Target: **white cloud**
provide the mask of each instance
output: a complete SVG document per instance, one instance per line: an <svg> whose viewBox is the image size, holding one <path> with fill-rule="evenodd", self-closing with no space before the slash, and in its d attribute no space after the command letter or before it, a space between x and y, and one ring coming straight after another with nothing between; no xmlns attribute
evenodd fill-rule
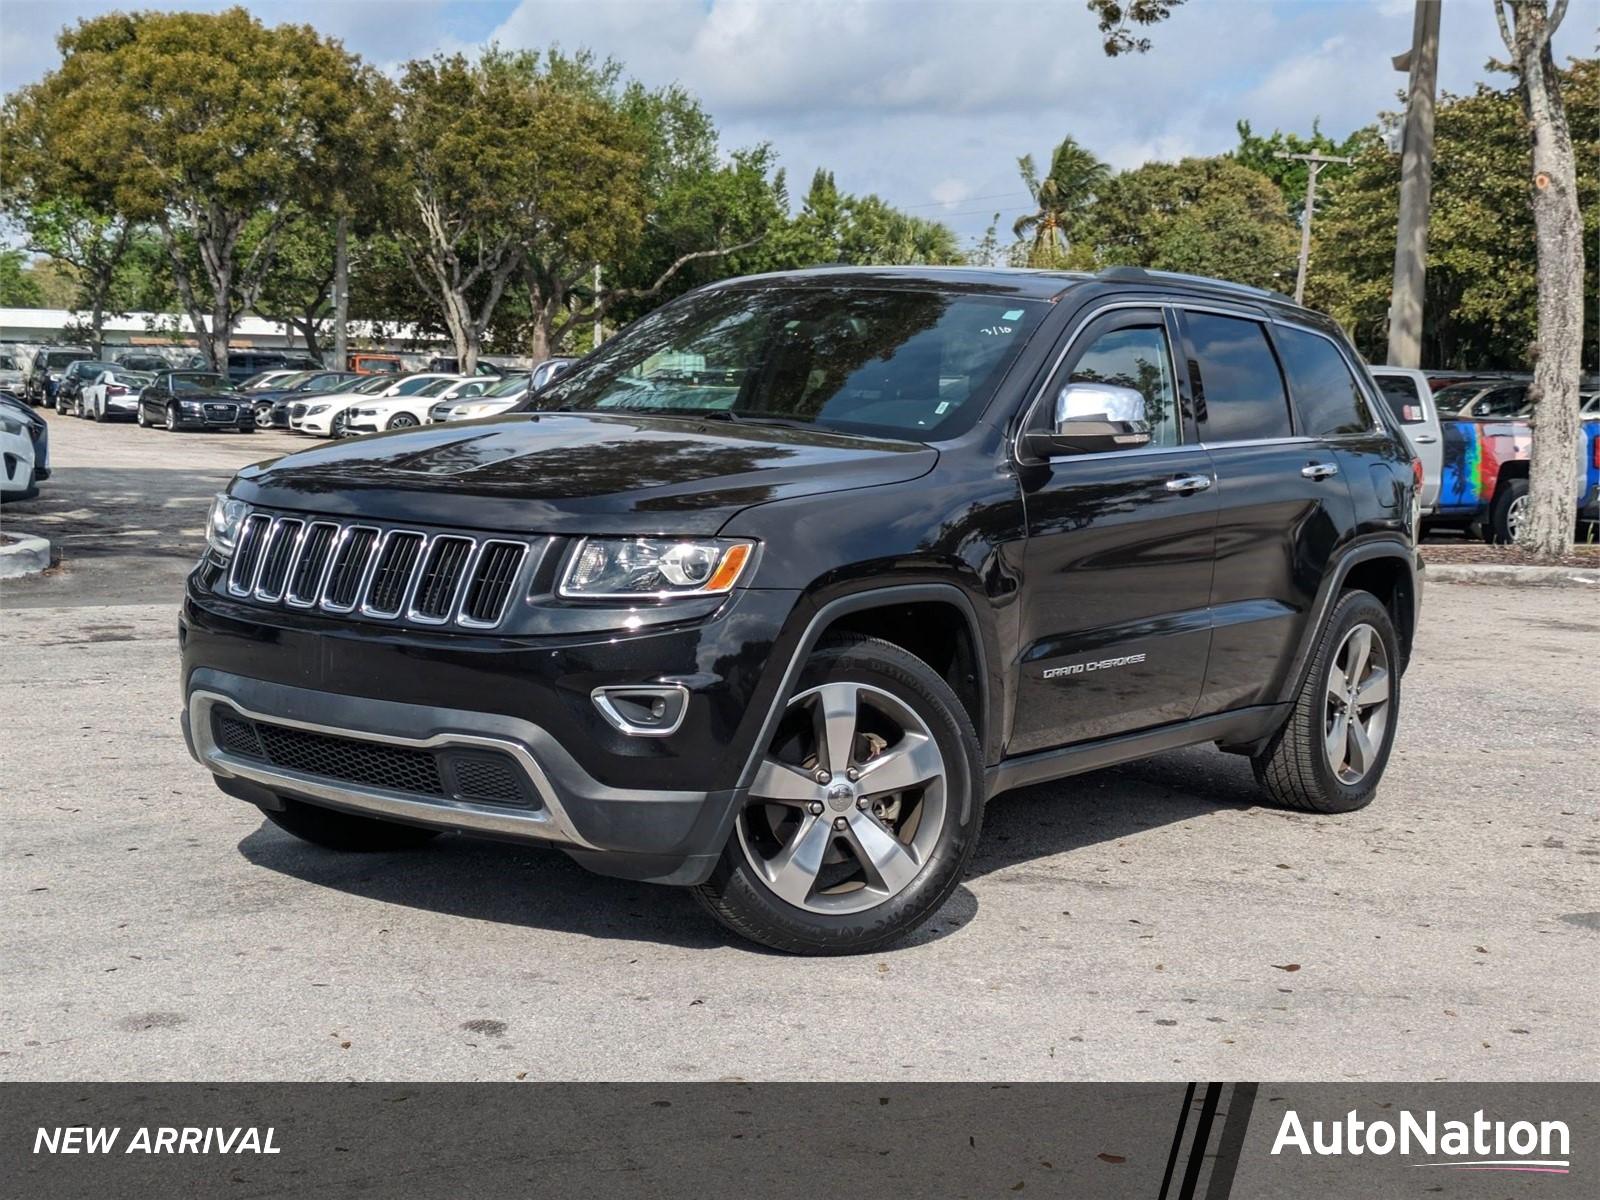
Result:
<svg viewBox="0 0 1600 1200"><path fill-rule="evenodd" d="M1234 122L1245 117L1257 130L1308 129L1314 119L1340 137L1392 106L1404 79L1388 61L1410 42L1412 0L1193 0L1152 31L1151 53L1106 60L1090 14L1078 0L1045 5L1010 0L522 0L521 4L408 0L325 3L252 3L264 21L308 21L380 65L491 40L518 47L586 47L621 60L630 74L654 85L680 82L698 95L716 119L728 147L771 141L799 194L818 165L833 169L840 185L949 220L963 235L977 235L997 208L1006 226L1027 203L1014 164L1023 152L1044 160L1056 141L1070 134L1119 169L1152 159L1221 152L1235 143ZM53 32L66 22L125 3L6 0L0 39L0 85L8 90L54 64ZM1461 92L1485 75L1484 62L1501 51L1489 0L1450 0L1441 21L1441 85ZM1590 53L1582 23L1570 16L1557 48ZM227 0L207 0L191 7L221 7Z"/></svg>

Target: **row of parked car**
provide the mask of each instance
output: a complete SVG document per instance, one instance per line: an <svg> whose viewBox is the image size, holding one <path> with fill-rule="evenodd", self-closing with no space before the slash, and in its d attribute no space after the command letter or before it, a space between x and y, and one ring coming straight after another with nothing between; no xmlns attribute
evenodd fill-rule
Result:
<svg viewBox="0 0 1600 1200"><path fill-rule="evenodd" d="M1420 501L1424 526L1476 530L1492 543L1513 543L1528 512L1532 443L1536 432L1527 378L1466 378L1382 365L1371 371L1422 466ZM1580 391L1581 427L1575 476L1578 522L1589 528L1600 519L1600 389L1586 386Z"/></svg>
<svg viewBox="0 0 1600 1200"><path fill-rule="evenodd" d="M312 436L342 437L502 413L557 376L576 360L566 357L548 359L530 371L480 364L475 375L460 374L454 359L435 358L423 372L365 370L369 356L351 356L350 369L328 370L308 359L292 362L289 355L276 355L277 365L238 379L240 367L259 363L260 355L232 355L227 375L192 365L175 366L166 356L126 350L112 359L98 359L84 349L44 347L23 364L13 351L0 351L0 499L25 499L37 494L39 482L48 478L48 425L33 409L50 405L59 413L98 422L130 419L142 427L173 431L202 429L253 433L259 429L284 429Z"/></svg>

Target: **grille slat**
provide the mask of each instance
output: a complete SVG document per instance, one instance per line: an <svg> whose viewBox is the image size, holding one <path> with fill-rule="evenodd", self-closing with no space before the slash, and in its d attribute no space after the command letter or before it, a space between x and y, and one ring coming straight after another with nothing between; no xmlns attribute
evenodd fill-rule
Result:
<svg viewBox="0 0 1600 1200"><path fill-rule="evenodd" d="M313 605L320 594L333 545L338 533L338 526L329 522L317 522L309 526L303 538L300 553L289 582L286 598L291 605L306 607Z"/></svg>
<svg viewBox="0 0 1600 1200"><path fill-rule="evenodd" d="M216 745L227 754L259 761L303 775L375 789L466 802L538 807L539 801L526 785L526 776L508 754L497 750L455 747L423 748L305 729L248 717L236 711L219 707L213 712L212 729Z"/></svg>
<svg viewBox="0 0 1600 1200"><path fill-rule="evenodd" d="M425 559L409 612L411 619L432 623L442 623L449 619L467 562L475 545L469 537L439 536L434 539Z"/></svg>
<svg viewBox="0 0 1600 1200"><path fill-rule="evenodd" d="M462 608L459 620L464 624L491 627L499 623L526 550L525 545L509 542L489 542L484 545L477 563Z"/></svg>
<svg viewBox="0 0 1600 1200"><path fill-rule="evenodd" d="M371 616L395 616L399 614L414 570L418 563L424 539L423 534L403 531L391 533L385 541L362 609Z"/></svg>
<svg viewBox="0 0 1600 1200"><path fill-rule="evenodd" d="M253 512L244 521L227 577L228 592L257 601L389 621L399 619L429 626L455 625L476 630L492 629L504 621L531 549L528 543L499 538L481 541L467 533L429 533L412 529L383 529L376 526Z"/></svg>
<svg viewBox="0 0 1600 1200"><path fill-rule="evenodd" d="M336 551L323 599L323 607L333 611L347 612L354 607L379 534L377 528L357 526L347 529Z"/></svg>
<svg viewBox="0 0 1600 1200"><path fill-rule="evenodd" d="M275 524L265 549L259 580L256 587L256 595L260 600L277 601L283 594L304 525L303 521L293 518L281 518Z"/></svg>

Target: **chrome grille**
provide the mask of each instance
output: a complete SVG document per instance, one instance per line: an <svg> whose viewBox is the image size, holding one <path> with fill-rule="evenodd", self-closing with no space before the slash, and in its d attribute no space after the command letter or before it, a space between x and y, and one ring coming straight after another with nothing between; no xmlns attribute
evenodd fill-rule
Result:
<svg viewBox="0 0 1600 1200"><path fill-rule="evenodd" d="M337 614L353 613L363 618L479 630L496 628L504 619L531 555L528 543L498 538L481 540L467 533L390 529L329 519L311 519L254 512L243 523L227 577L227 591L236 597Z"/></svg>

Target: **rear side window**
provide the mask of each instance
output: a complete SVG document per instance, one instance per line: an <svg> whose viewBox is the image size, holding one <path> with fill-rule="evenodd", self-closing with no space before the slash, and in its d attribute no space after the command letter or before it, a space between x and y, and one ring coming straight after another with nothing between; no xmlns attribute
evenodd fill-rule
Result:
<svg viewBox="0 0 1600 1200"><path fill-rule="evenodd" d="M1407 376L1377 375L1375 378L1381 393L1393 414L1400 423L1408 425L1423 424L1426 420L1425 409L1414 380Z"/></svg>
<svg viewBox="0 0 1600 1200"><path fill-rule="evenodd" d="M1185 313L1192 355L1191 370L1203 441L1219 442L1287 437L1292 433L1286 394L1275 355L1260 322L1205 313Z"/></svg>
<svg viewBox="0 0 1600 1200"><path fill-rule="evenodd" d="M1358 433L1371 430L1372 419L1360 387L1343 356L1332 341L1316 334L1280 325L1276 331L1293 402L1300 419L1301 432L1314 437Z"/></svg>

